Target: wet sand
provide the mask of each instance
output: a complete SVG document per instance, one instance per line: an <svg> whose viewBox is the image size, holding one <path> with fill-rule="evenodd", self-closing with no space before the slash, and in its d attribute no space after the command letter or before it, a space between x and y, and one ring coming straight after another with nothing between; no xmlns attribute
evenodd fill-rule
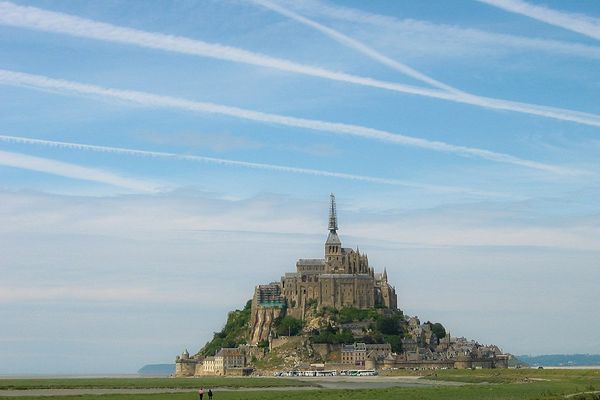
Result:
<svg viewBox="0 0 600 400"><path fill-rule="evenodd" d="M414 376L388 377L377 376L353 377L335 376L337 377L326 377L304 378L303 381L315 383L323 388L332 389L367 389L397 387L421 387L444 386L462 386L467 384L459 382L438 381L430 380Z"/></svg>

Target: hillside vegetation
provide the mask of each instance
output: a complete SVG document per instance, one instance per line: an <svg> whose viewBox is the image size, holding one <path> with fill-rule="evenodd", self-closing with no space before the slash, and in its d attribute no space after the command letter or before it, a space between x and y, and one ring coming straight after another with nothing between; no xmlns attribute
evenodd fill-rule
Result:
<svg viewBox="0 0 600 400"><path fill-rule="evenodd" d="M304 320L300 320L286 314L284 309L280 317L274 320L272 328L275 336L300 336L307 340L300 341L306 346L313 344L352 344L356 342L373 343L390 343L393 352L402 352L402 339L408 336L406 318L401 310L392 310L380 308L362 309L351 307L346 307L339 309L331 307L318 308L316 301L307 303ZM213 356L221 347L235 347L246 343L250 334L249 329L252 302L248 301L243 309L230 312L225 325L221 331L215 332L211 341L207 342L199 353L205 356ZM438 338L443 338L446 334L444 327L438 323L427 322L432 328ZM360 331L348 329L357 323L364 327ZM274 355L269 363L274 367L279 356ZM259 347L268 347L268 341L259 342ZM315 361L312 352L308 349L311 358L303 361Z"/></svg>
<svg viewBox="0 0 600 400"><path fill-rule="evenodd" d="M246 344L248 336L248 328L250 320L252 300L249 300L243 309L229 312L226 324L220 332L215 332L212 340L206 343L199 353L205 356L213 356L220 348L235 347L241 344Z"/></svg>

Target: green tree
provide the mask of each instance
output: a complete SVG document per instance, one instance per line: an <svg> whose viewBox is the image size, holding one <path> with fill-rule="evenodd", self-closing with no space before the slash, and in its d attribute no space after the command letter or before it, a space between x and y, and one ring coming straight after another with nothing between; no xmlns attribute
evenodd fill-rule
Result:
<svg viewBox="0 0 600 400"><path fill-rule="evenodd" d="M385 335L397 335L401 334L400 329L399 319L396 317L389 317L387 318L381 318L376 321L376 329L380 332Z"/></svg>
<svg viewBox="0 0 600 400"><path fill-rule="evenodd" d="M445 337L446 335L446 331L442 324L440 323L432 323L431 326L432 332L436 335L438 339L441 339Z"/></svg>
<svg viewBox="0 0 600 400"><path fill-rule="evenodd" d="M355 340L353 335L351 331L346 329L336 334L337 338L337 343L350 344L354 343Z"/></svg>
<svg viewBox="0 0 600 400"><path fill-rule="evenodd" d="M385 335L384 338L385 342L390 344L391 346L392 351L398 353L402 351L402 344L401 339L402 341L402 336L398 335Z"/></svg>
<svg viewBox="0 0 600 400"><path fill-rule="evenodd" d="M303 322L293 317L288 315L281 319L277 324L276 331L278 335L287 336L294 336L298 334L301 330L303 326Z"/></svg>

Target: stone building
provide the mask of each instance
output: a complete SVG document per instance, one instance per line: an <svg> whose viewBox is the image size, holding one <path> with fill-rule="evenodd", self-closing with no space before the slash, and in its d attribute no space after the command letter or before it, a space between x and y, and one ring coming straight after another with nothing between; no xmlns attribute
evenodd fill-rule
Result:
<svg viewBox="0 0 600 400"><path fill-rule="evenodd" d="M218 362L218 366L223 370L234 368L242 368L246 366L246 357L241 348L222 348L216 353L215 358L216 362Z"/></svg>
<svg viewBox="0 0 600 400"><path fill-rule="evenodd" d="M339 309L346 307L365 309L376 307L392 309L397 309L397 299L394 287L388 283L387 272L376 273L369 263L368 256L355 249L343 247L337 232L338 228L335 198L332 193L329 214L329 233L324 245L324 258L299 259L296 263L296 272L285 273L280 282L257 286L253 298L251 323L252 327L251 344L255 344L262 340L267 340L271 334L271 323L279 314L283 306L287 306L287 314L302 320L307 304L314 304L318 307L333 307Z"/></svg>
<svg viewBox="0 0 600 400"><path fill-rule="evenodd" d="M342 345L340 351L341 355L340 360L342 364L351 364L357 366L365 366L365 362L370 359L377 360L382 360L392 353L391 346L389 343L373 344L355 343L351 345Z"/></svg>
<svg viewBox="0 0 600 400"><path fill-rule="evenodd" d="M198 361L197 355L191 358L187 349L181 354L176 357L176 365L175 376L192 376L195 374Z"/></svg>
<svg viewBox="0 0 600 400"><path fill-rule="evenodd" d="M176 368L175 377L217 375L217 376L230 375L244 375L248 373L246 366L246 355L243 348L221 348L214 356L204 357L198 355L190 357L188 351L184 351L181 355L176 357Z"/></svg>

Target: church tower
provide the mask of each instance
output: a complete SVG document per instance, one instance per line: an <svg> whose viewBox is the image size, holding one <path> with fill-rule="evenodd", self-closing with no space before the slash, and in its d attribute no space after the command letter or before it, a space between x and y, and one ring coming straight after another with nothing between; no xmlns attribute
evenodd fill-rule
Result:
<svg viewBox="0 0 600 400"><path fill-rule="evenodd" d="M337 224L337 218L335 198L334 194L330 194L329 224L329 233L325 245L325 259L332 269L341 265L341 257L342 253L341 246L341 242L337 234L338 225Z"/></svg>

